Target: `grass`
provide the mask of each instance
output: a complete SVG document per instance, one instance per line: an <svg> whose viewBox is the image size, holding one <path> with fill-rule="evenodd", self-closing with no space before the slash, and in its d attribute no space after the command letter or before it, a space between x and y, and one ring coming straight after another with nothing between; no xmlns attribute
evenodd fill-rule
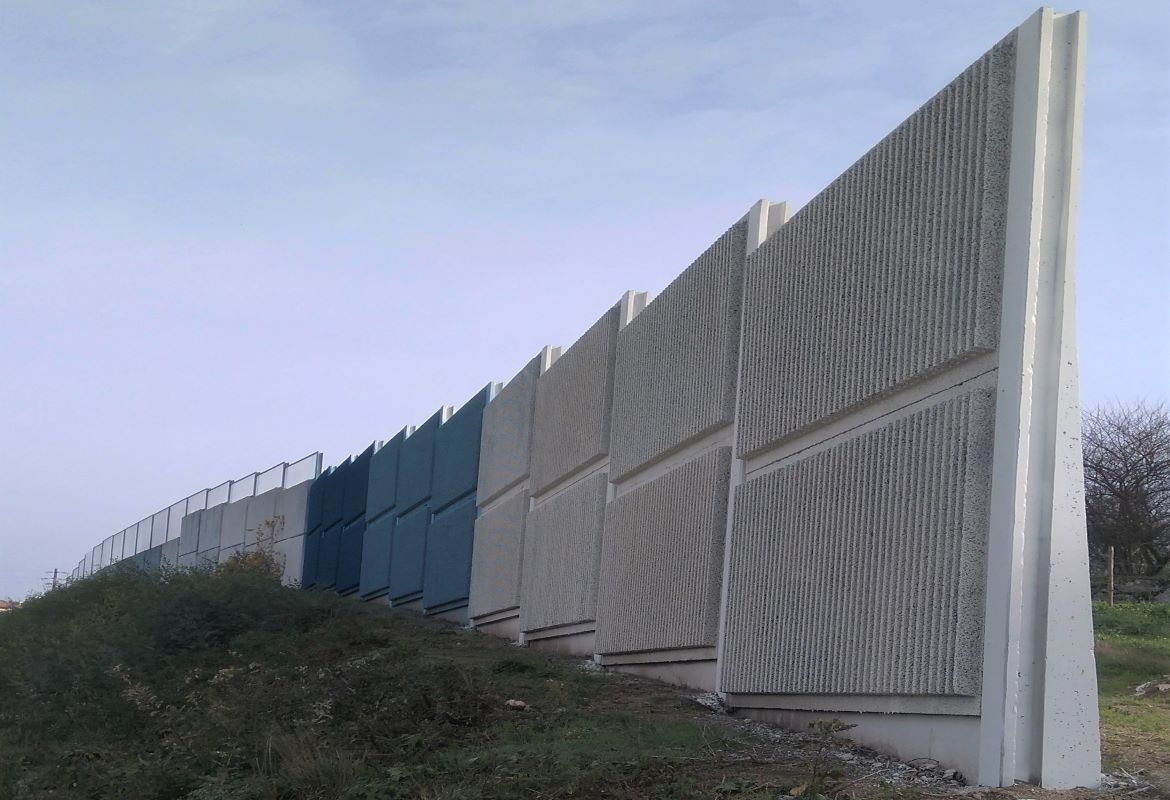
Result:
<svg viewBox="0 0 1170 800"><path fill-rule="evenodd" d="M1106 768L1145 772L1145 776L1170 793L1170 692L1134 696L1135 687L1155 679L1170 677L1170 604L1121 604L1113 607L1095 603L1094 611L1097 640L1096 648L1103 748Z"/></svg>
<svg viewBox="0 0 1170 800"><path fill-rule="evenodd" d="M187 798L194 800L525 798L767 797L806 778L800 770L743 759L744 744L729 726L699 723L703 715L667 686L580 670L577 662L532 652L481 635L333 595L286 590L262 570L235 569L217 573L112 571L38 598L0 618L0 800L35 798ZM506 706L513 698L529 705L521 711Z"/></svg>
<svg viewBox="0 0 1170 800"><path fill-rule="evenodd" d="M748 738L743 727L693 706L678 689L635 678L581 670L577 660L548 656L458 628L329 594L291 591L280 586L262 563L229 565L217 572L111 570L0 615L0 800L143 798L202 800L473 800L477 798L773 798L809 784L818 744L805 748ZM1170 696L1133 697L1133 687L1170 672L1170 608L1151 606L1096 607L1103 739L1108 767L1140 770L1165 787L1170 777ZM918 797L912 789L852 782L834 766L844 797ZM525 709L509 708L508 700L524 700Z"/></svg>

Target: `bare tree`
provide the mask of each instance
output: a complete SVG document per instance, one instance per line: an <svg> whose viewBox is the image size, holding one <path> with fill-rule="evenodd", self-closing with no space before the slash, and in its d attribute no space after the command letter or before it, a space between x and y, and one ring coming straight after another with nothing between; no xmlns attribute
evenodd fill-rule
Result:
<svg viewBox="0 0 1170 800"><path fill-rule="evenodd" d="M1083 442L1087 519L1090 550L1096 559L1104 559L1110 545L1114 546L1117 572L1130 575L1153 575L1170 563L1170 410L1163 404L1132 404L1100 406L1084 413Z"/></svg>

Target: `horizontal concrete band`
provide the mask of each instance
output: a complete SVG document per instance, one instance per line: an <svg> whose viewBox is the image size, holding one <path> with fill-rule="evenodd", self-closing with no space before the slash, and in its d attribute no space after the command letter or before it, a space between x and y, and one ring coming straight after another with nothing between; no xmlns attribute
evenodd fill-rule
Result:
<svg viewBox="0 0 1170 800"><path fill-rule="evenodd" d="M487 625L497 622L517 618L521 615L519 605L511 608L501 610L472 617L473 622L476 626Z"/></svg>
<svg viewBox="0 0 1170 800"><path fill-rule="evenodd" d="M596 632L596 621L584 621L576 623L563 625L525 632L525 639L530 641L563 637Z"/></svg>
<svg viewBox="0 0 1170 800"><path fill-rule="evenodd" d="M911 696L844 694L840 695L762 694L727 693L724 698L728 706L737 709L761 708L827 712L849 712L977 716L981 712L978 698L951 696Z"/></svg>
<svg viewBox="0 0 1170 800"><path fill-rule="evenodd" d="M651 651L636 653L608 654L599 654L595 656L596 662L603 665L642 664L669 663L674 662L716 660L716 647L698 647Z"/></svg>

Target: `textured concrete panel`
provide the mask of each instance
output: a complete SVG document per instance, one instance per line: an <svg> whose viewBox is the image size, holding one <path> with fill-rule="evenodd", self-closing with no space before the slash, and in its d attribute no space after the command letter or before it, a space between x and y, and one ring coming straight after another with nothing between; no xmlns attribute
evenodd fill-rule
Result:
<svg viewBox="0 0 1170 800"><path fill-rule="evenodd" d="M305 540L304 536L294 536L279 541L274 545L273 556L277 564L282 570L282 582L286 585L299 585L302 577Z"/></svg>
<svg viewBox="0 0 1170 800"><path fill-rule="evenodd" d="M427 534L430 518L430 509L423 505L398 518L392 540L388 596L392 602L421 594L423 587L423 575Z"/></svg>
<svg viewBox="0 0 1170 800"><path fill-rule="evenodd" d="M344 526L340 535L336 588L339 593L346 594L356 591L359 587L366 522L364 516Z"/></svg>
<svg viewBox="0 0 1170 800"><path fill-rule="evenodd" d="M260 539L273 543L283 528L276 519L276 508L277 496L283 490L275 489L256 496L250 499L247 506L244 545L246 549L252 549Z"/></svg>
<svg viewBox="0 0 1170 800"><path fill-rule="evenodd" d="M460 605L465 605L469 592L474 529L477 512L474 494L434 515L427 535L424 565L423 604L426 611L445 610Z"/></svg>
<svg viewBox="0 0 1170 800"><path fill-rule="evenodd" d="M399 455L399 464L396 495L399 512L408 510L427 500L431 495L433 471L435 437L443 417L441 409L421 425L402 443Z"/></svg>
<svg viewBox="0 0 1170 800"><path fill-rule="evenodd" d="M321 534L318 548L315 587L320 588L335 588L337 580L340 551L341 525L334 525L325 529Z"/></svg>
<svg viewBox="0 0 1170 800"><path fill-rule="evenodd" d="M305 531L315 531L323 527L324 511L324 499L328 476L327 472L319 476L309 484L309 490L306 511Z"/></svg>
<svg viewBox="0 0 1170 800"><path fill-rule="evenodd" d="M247 522L247 509L251 498L245 498L222 506L223 512L223 521L220 544L221 548L242 546L244 542Z"/></svg>
<svg viewBox="0 0 1170 800"><path fill-rule="evenodd" d="M366 513L368 520L373 520L396 506L397 476L400 452L406 433L400 431L372 456L371 460Z"/></svg>
<svg viewBox="0 0 1170 800"><path fill-rule="evenodd" d="M722 690L743 693L950 695L975 695L979 692L987 506L994 406L993 389L979 389L938 403L804 457L742 485L735 493Z"/></svg>
<svg viewBox="0 0 1170 800"><path fill-rule="evenodd" d="M236 545L238 546L224 547L220 548L218 552L219 562L221 564L228 563L234 556L244 553L242 545Z"/></svg>
<svg viewBox="0 0 1170 800"><path fill-rule="evenodd" d="M178 546L178 539L172 539L164 543L160 548L160 565L163 567L174 567L178 566L179 559Z"/></svg>
<svg viewBox="0 0 1170 800"><path fill-rule="evenodd" d="M731 421L734 413L744 266L746 256L747 224L746 219L731 227L618 334L617 345L610 472L615 481L669 451Z"/></svg>
<svg viewBox="0 0 1170 800"><path fill-rule="evenodd" d="M608 480L606 472L599 472L570 485L529 512L524 542L521 628L526 631L595 620L597 592Z"/></svg>
<svg viewBox="0 0 1170 800"><path fill-rule="evenodd" d="M607 506L597 613L596 652L606 654L677 648L714 647L718 630L731 453L730 447L714 449L615 499Z"/></svg>
<svg viewBox="0 0 1170 800"><path fill-rule="evenodd" d="M343 521L347 524L365 515L366 504L369 485L369 473L371 460L374 450L374 445L372 444L353 460L347 468L343 500Z"/></svg>
<svg viewBox="0 0 1170 800"><path fill-rule="evenodd" d="M319 553L320 549L321 531L315 531L305 535L304 549L301 580L301 588L306 589L315 588L317 584Z"/></svg>
<svg viewBox="0 0 1170 800"><path fill-rule="evenodd" d="M193 552L188 553L179 553L177 566L181 568L188 569L195 568L199 563L199 559L197 553Z"/></svg>
<svg viewBox="0 0 1170 800"><path fill-rule="evenodd" d="M221 546L223 517L225 506L219 505L208 508L201 512L197 551L201 552L217 549Z"/></svg>
<svg viewBox="0 0 1170 800"><path fill-rule="evenodd" d="M306 530L307 506L312 482L302 482L289 488L279 491L276 496L275 512L278 523L278 540L302 535Z"/></svg>
<svg viewBox="0 0 1170 800"><path fill-rule="evenodd" d="M580 467L607 453L609 448L616 345L619 321L619 306L614 305L537 380L536 401L533 433L532 476L535 494L542 492Z"/></svg>
<svg viewBox="0 0 1170 800"><path fill-rule="evenodd" d="M218 564L219 551L217 547L197 553L197 566L204 569L213 568Z"/></svg>
<svg viewBox="0 0 1170 800"><path fill-rule="evenodd" d="M392 541L396 520L393 514L385 514L373 522L369 522L364 535L359 590L360 594L366 598L379 596L388 592Z"/></svg>
<svg viewBox="0 0 1170 800"><path fill-rule="evenodd" d="M198 548L199 529L200 521L204 512L202 510L183 516L181 523L181 532L179 540L179 555L191 554L197 552Z"/></svg>
<svg viewBox="0 0 1170 800"><path fill-rule="evenodd" d="M479 505L483 506L529 475L533 418L535 410L536 384L540 374L540 355L530 361L497 395L484 409L478 484Z"/></svg>
<svg viewBox="0 0 1170 800"><path fill-rule="evenodd" d="M142 564L144 569L151 570L157 570L161 568L162 564L162 554L163 544L152 547L142 553Z"/></svg>
<svg viewBox="0 0 1170 800"><path fill-rule="evenodd" d="M436 430L431 506L438 513L456 500L470 494L474 495L478 478L482 426L484 410L490 399L493 387L489 385L480 391L470 399Z"/></svg>
<svg viewBox="0 0 1170 800"><path fill-rule="evenodd" d="M997 346L1010 143L1014 38L1009 38L968 69L798 212L749 258L746 271L741 408L737 446L739 454L751 454L874 398Z"/></svg>
<svg viewBox="0 0 1170 800"><path fill-rule="evenodd" d="M469 608L469 613L473 617L518 607L521 599L521 580L525 524L528 512L529 498L527 493L521 492L491 509L484 511L475 523L474 549Z"/></svg>
<svg viewBox="0 0 1170 800"><path fill-rule="evenodd" d="M323 527L330 527L341 524L344 514L344 493L350 459L347 459L322 478L325 480L323 494L322 523Z"/></svg>

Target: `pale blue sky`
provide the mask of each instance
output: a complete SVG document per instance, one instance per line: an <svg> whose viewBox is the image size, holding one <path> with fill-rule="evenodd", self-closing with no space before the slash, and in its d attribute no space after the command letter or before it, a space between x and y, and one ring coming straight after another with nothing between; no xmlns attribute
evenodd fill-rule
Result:
<svg viewBox="0 0 1170 800"><path fill-rule="evenodd" d="M549 2L368 2L0 0L0 294L1 596L23 596L53 566L68 570L96 542L195 490L320 449L331 464L447 404L458 405L489 380L506 380L545 343L570 343L626 288L658 291L760 196L802 205L922 103L1034 11L1033 2ZM1089 60L1078 262L1082 386L1085 403L1170 396L1170 5L1151 2L1089 2Z"/></svg>

